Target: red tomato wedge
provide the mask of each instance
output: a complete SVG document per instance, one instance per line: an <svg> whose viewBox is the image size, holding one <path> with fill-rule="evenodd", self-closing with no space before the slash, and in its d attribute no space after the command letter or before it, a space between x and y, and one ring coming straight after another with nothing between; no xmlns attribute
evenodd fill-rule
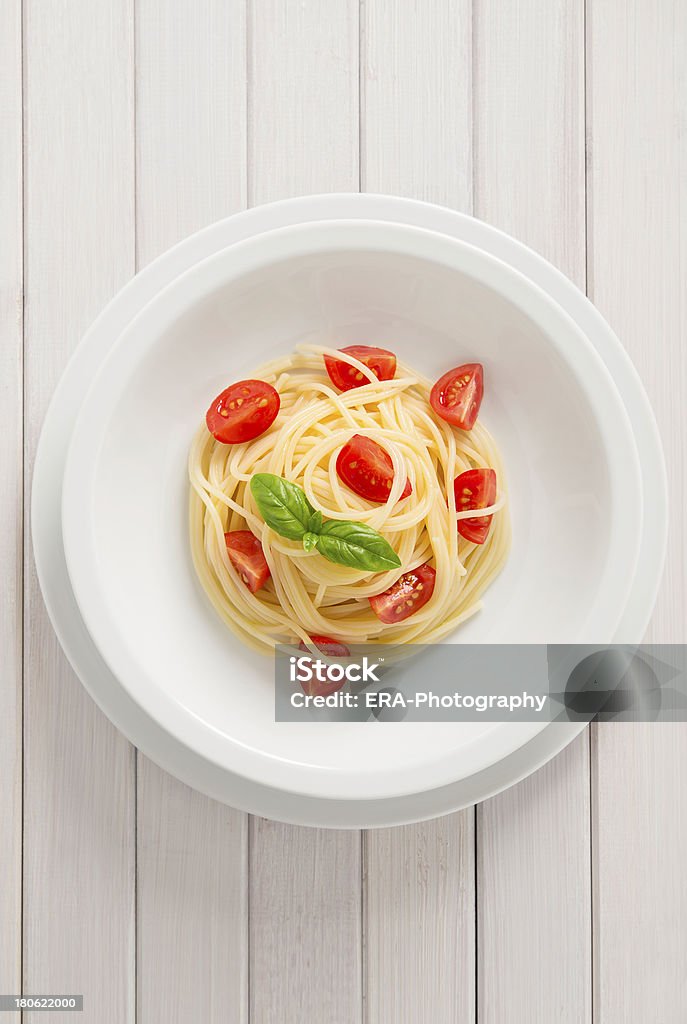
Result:
<svg viewBox="0 0 687 1024"><path fill-rule="evenodd" d="M343 347L340 351L353 357L370 369L380 381L393 379L396 371L396 356L391 352L384 349L368 346L354 346ZM325 356L324 361L327 372L333 384L343 392L370 383L366 377L357 369L349 364L330 356Z"/></svg>
<svg viewBox="0 0 687 1024"><path fill-rule="evenodd" d="M301 687L308 696L327 696L336 692L344 686L346 681L345 676L342 680L330 681L321 680L313 676L311 680L301 681ZM342 658L350 656L350 649L344 644L331 638L319 636L311 636L311 641L322 653L331 658ZM301 642L298 647L300 651L310 653L305 643Z"/></svg>
<svg viewBox="0 0 687 1024"><path fill-rule="evenodd" d="M398 623L412 615L425 605L432 596L436 578L436 571L426 563L401 576L398 581L385 591L368 599L374 613L383 623Z"/></svg>
<svg viewBox="0 0 687 1024"><path fill-rule="evenodd" d="M485 508L495 503L496 497L496 472L491 469L473 469L462 473L454 479L454 488L456 511ZM476 544L483 544L487 537L493 516L488 516L463 518L457 521L458 533L466 539Z"/></svg>
<svg viewBox="0 0 687 1024"><path fill-rule="evenodd" d="M388 453L375 441L363 435L355 434L343 447L337 459L336 466L338 476L350 489L365 499L380 503L386 502L393 483L394 476L392 460ZM410 482L407 478L406 483L399 500L406 498L413 492Z"/></svg>
<svg viewBox="0 0 687 1024"><path fill-rule="evenodd" d="M252 440L268 429L274 421L280 409L280 397L276 390L269 384L261 380L244 380L231 385L220 394L212 403L206 415L207 428L216 439L225 444L236 444Z"/></svg>
<svg viewBox="0 0 687 1024"><path fill-rule="evenodd" d="M229 558L232 564L249 590L254 593L261 589L271 574L269 567L265 558L260 540L250 530L239 530L224 534Z"/></svg>
<svg viewBox="0 0 687 1024"><path fill-rule="evenodd" d="M430 394L430 403L436 414L451 424L465 430L469 430L473 427L478 415L483 396L483 366L477 362L463 365L447 371L434 385Z"/></svg>
<svg viewBox="0 0 687 1024"><path fill-rule="evenodd" d="M311 643L319 649L324 654L329 657L350 657L350 650L346 644L328 637L319 635L314 635L310 637ZM299 650L306 653L310 653L304 641L299 643Z"/></svg>

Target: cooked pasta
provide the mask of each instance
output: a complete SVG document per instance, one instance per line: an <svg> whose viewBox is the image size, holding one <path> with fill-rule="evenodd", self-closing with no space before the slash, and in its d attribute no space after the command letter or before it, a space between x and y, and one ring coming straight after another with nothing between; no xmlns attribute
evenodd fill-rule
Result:
<svg viewBox="0 0 687 1024"><path fill-rule="evenodd" d="M226 624L249 646L268 653L279 643L308 642L314 636L326 636L345 643L423 643L440 641L480 608L482 596L505 562L510 540L503 469L496 444L479 420L468 432L457 428L435 414L430 404L431 383L406 365L399 364L392 379L381 380L353 354L313 345L300 345L293 354L259 367L254 377L271 385L279 395L279 413L267 430L251 440L231 445L217 441L204 422L195 436L189 456L191 550L196 571L209 600ZM265 523L249 484L255 474L272 474L299 486L325 520L355 521L378 531L398 556L400 567L376 572L328 561L316 548L306 550L302 542L281 536ZM372 503L345 484L337 471L337 458L352 435L373 440L389 455L394 480L387 478L387 501ZM398 621L381 621L368 600L387 591L405 574L429 563L436 575L431 598ZM253 593L230 557L224 534L247 530L260 540L270 578ZM494 469L500 490L492 504L456 510L454 479L468 470ZM458 522L477 517L494 516L484 543L472 543L459 537ZM356 376L357 385L339 392L328 375L323 356L334 357ZM412 492L400 500L409 480Z"/></svg>

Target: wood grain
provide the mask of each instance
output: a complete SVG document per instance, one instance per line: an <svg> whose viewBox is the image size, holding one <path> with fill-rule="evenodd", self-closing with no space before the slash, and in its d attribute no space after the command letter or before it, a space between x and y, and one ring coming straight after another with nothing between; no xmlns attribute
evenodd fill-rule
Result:
<svg viewBox="0 0 687 1024"><path fill-rule="evenodd" d="M323 1024L355 1024L361 1020L362 993L361 974L361 880L359 855L360 833L299 828L253 817L251 821L250 934L251 1024L299 1024L308 1020Z"/></svg>
<svg viewBox="0 0 687 1024"><path fill-rule="evenodd" d="M586 732L535 775L478 808L478 853L477 874L478 906L478 1001L480 1022L510 1021L525 1024L558 1020L571 1024L591 1022L591 910L589 804L589 742Z"/></svg>
<svg viewBox="0 0 687 1024"><path fill-rule="evenodd" d="M361 889L360 834L288 827L253 818L250 845L251 1024L296 1024L313 1020L321 1024L355 1024L361 1020ZM285 5L281 0L250 0L248 12L248 194L251 205L310 192L357 191L359 182L358 145L358 1L349 0L326 5L310 0Z"/></svg>
<svg viewBox="0 0 687 1024"><path fill-rule="evenodd" d="M469 212L472 205L472 102L471 3L466 0L411 0L368 0L362 7L361 40L361 186L363 191L391 193L442 204Z"/></svg>
<svg viewBox="0 0 687 1024"><path fill-rule="evenodd" d="M244 1024L248 1019L247 876L247 816L194 792L139 754L137 780L137 1000L139 1024L198 1019L209 1024ZM174 17L169 17L169 5L161 0L136 0L136 218L138 267L142 266L189 233L245 207L246 160L245 3L241 0L179 0L174 6Z"/></svg>
<svg viewBox="0 0 687 1024"><path fill-rule="evenodd" d="M26 0L24 7L25 82L25 153L26 311L25 330L26 458L30 468L43 412L67 358L90 321L133 272L133 45L131 9L127 3L93 4L85 0ZM23 989L26 993L73 992L84 994L83 1024L125 1024L134 1020L134 751L97 709L67 666L46 616L27 550L25 617L25 764ZM45 1024L45 1013L24 1013L25 1024Z"/></svg>
<svg viewBox="0 0 687 1024"><path fill-rule="evenodd" d="M365 875L366 1021L370 1024L412 1024L419 1020L474 1022L475 1018L475 901L474 814L473 810L409 828L367 832L365 844ZM442 0L411 4L398 0L371 0L362 7L361 178L366 190L396 193L446 204L469 213L472 203L472 126L471 3Z"/></svg>
<svg viewBox="0 0 687 1024"><path fill-rule="evenodd" d="M589 740L585 734L532 778L478 807L478 1003L480 1024L547 1022L582 1024L591 1020L591 917L589 791ZM584 2L520 0L505 5L489 0L476 6L474 33L475 81L475 213L534 247L585 289Z"/></svg>
<svg viewBox="0 0 687 1024"><path fill-rule="evenodd" d="M687 348L684 343L687 320L687 290L685 286L687 242L687 6L678 0L660 4L606 0L590 6L588 17L589 251L590 296L620 337L641 376L656 415L666 457L671 511L683 509L687 503L687 404ZM687 527L679 511L672 519L664 577L647 642L684 642L687 598Z"/></svg>
<svg viewBox="0 0 687 1024"><path fill-rule="evenodd" d="M687 853L687 813L682 787L687 769L687 723L608 723L594 728L592 753L593 773L594 981L594 1021L642 1024L648 1021L682 1024L687 1012L687 931L687 883L684 872Z"/></svg>
<svg viewBox="0 0 687 1024"><path fill-rule="evenodd" d="M687 302L684 271L687 257L687 7L680 1L660 4L607 0L589 5L588 18L589 248L591 297L615 329L639 370L656 412L667 461L672 521L665 577L648 637L656 642L685 642L685 538L685 415ZM687 880L687 817L681 792L687 763L687 728L684 724L600 725L593 735L595 1020L637 1024L648 1020L679 1024L687 1013Z"/></svg>
<svg viewBox="0 0 687 1024"><path fill-rule="evenodd" d="M496 0L485 0L476 5L473 37L474 65L475 215L505 230L544 255L584 290L585 284L585 163L584 0L515 0L505 5Z"/></svg>
<svg viewBox="0 0 687 1024"><path fill-rule="evenodd" d="M359 190L358 135L358 0L344 0L326 5L316 0L285 3L281 0L248 0L248 128L249 206L308 193Z"/></svg>
<svg viewBox="0 0 687 1024"><path fill-rule="evenodd" d="M0 506L3 528L0 532L0 744L0 934L0 991L8 994L21 992L22 757L22 533L23 476L22 425L23 272L22 178L22 79L21 2L13 0L0 7L0 168L0 235L3 239L0 248ZM18 1020L19 1014L9 1014L8 1022Z"/></svg>
<svg viewBox="0 0 687 1024"><path fill-rule="evenodd" d="M166 0L136 0L136 168L137 196L136 223L138 264L139 268L184 237L215 221L245 208L246 202L246 0L175 0L173 18Z"/></svg>
<svg viewBox="0 0 687 1024"><path fill-rule="evenodd" d="M137 916L138 936L137 961L138 1019L143 1024L175 1020L245 1024L248 1020L247 997L247 816L215 802L178 782L143 757L139 757Z"/></svg>
<svg viewBox="0 0 687 1024"><path fill-rule="evenodd" d="M475 1021L475 865L474 814L466 811L420 825L366 832L365 847L366 1020L372 1024L415 1024L420 1021Z"/></svg>

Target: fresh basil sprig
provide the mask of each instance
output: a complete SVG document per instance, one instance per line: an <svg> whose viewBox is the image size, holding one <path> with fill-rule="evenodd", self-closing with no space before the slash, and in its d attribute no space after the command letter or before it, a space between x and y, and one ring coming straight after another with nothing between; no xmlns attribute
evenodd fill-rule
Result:
<svg viewBox="0 0 687 1024"><path fill-rule="evenodd" d="M294 540L301 540L306 551L316 549L329 561L356 569L377 572L400 567L400 559L386 540L375 530L360 522L332 520L324 522L321 512L314 509L300 487L276 475L262 473L253 475L250 483L251 491L259 510L268 526L281 536Z"/></svg>

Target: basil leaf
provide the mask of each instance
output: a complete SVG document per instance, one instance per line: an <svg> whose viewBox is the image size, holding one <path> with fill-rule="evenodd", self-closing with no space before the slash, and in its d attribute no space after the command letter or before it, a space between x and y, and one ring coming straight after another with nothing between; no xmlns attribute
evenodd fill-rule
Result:
<svg viewBox="0 0 687 1024"><path fill-rule="evenodd" d="M308 531L315 511L301 488L278 476L271 474L262 473L253 475L250 482L250 488L259 510L268 526L281 536L292 540L301 540Z"/></svg>
<svg viewBox="0 0 687 1024"><path fill-rule="evenodd" d="M401 566L400 560L387 541L375 530L362 523L347 521L323 521L322 513L314 509L301 488L275 474L254 474L250 482L250 488L259 510L268 526L281 536L295 540L302 540L305 552L316 549L330 562L376 573Z"/></svg>
<svg viewBox="0 0 687 1024"><path fill-rule="evenodd" d="M347 521L330 520L325 522L317 539L317 550L329 561L357 569L378 572L400 567L401 563L397 555L389 544L377 531L362 523Z"/></svg>

